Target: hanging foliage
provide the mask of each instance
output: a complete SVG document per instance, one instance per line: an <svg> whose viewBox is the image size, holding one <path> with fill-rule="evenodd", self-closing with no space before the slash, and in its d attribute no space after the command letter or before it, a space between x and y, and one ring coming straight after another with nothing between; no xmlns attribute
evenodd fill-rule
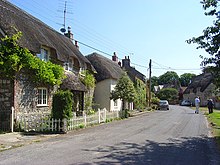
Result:
<svg viewBox="0 0 220 165"><path fill-rule="evenodd" d="M0 51L0 70L1 74L3 74L7 77L13 79L21 72L28 76L28 78L34 82L39 83L43 83L51 85L57 85L61 84L62 80L64 77L64 71L62 67L58 65L54 64L50 62L45 62L41 60L32 54L31 53L28 49L20 47L18 44L18 41L22 34L23 33L19 32L10 37L6 36L3 38L1 38Z"/></svg>

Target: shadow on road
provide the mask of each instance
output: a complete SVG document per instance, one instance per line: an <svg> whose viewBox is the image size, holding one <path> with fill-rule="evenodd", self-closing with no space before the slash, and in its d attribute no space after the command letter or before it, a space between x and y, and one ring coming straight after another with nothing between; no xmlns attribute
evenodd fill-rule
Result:
<svg viewBox="0 0 220 165"><path fill-rule="evenodd" d="M92 150L87 149L83 150L91 153L91 152L102 155L97 157L94 163L97 164L107 165L120 164L139 164L137 165L145 164L143 165L149 164L153 164L158 165L162 164L164 165L168 164L170 165L175 164L179 164L179 165L183 164L192 165L190 164L197 165L220 164L219 158L219 154L213 148L207 147L212 143L213 145L213 138L203 137L205 138L189 138L173 139L169 139L168 142L162 143L158 143L150 140L146 140L146 143L142 145L133 143L125 142L120 143L113 146L107 146L103 148L91 149Z"/></svg>

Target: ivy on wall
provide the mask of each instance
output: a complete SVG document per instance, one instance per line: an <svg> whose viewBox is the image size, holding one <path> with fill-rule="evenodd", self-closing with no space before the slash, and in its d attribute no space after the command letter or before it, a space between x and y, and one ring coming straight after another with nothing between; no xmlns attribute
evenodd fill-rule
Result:
<svg viewBox="0 0 220 165"><path fill-rule="evenodd" d="M95 87L95 78L93 74L87 70L83 71L82 73L84 76L80 78L80 79L87 88L88 89L88 93L85 95L84 100L84 108L87 114L90 114L92 110L93 98L93 91L91 94L91 89L92 91Z"/></svg>
<svg viewBox="0 0 220 165"><path fill-rule="evenodd" d="M80 78L80 80L84 83L82 84L86 84L84 85L89 89L95 88L95 79L92 73L91 73L87 70L86 70L81 73L86 76Z"/></svg>
<svg viewBox="0 0 220 165"><path fill-rule="evenodd" d="M136 97L134 102L136 107L136 108L141 109L145 107L146 107L146 84L141 81L142 80L136 79L136 81L134 85L135 87L136 93Z"/></svg>
<svg viewBox="0 0 220 165"><path fill-rule="evenodd" d="M41 60L32 54L28 49L20 47L18 44L18 41L22 34L23 33L19 32L10 37L8 36L3 37L5 38L1 38L0 49L0 70L1 74L3 74L7 77L14 79L21 71L25 73L32 81L38 83L42 83L50 85L60 85L64 76L64 71L62 67L58 65L54 64L50 62L45 62Z"/></svg>

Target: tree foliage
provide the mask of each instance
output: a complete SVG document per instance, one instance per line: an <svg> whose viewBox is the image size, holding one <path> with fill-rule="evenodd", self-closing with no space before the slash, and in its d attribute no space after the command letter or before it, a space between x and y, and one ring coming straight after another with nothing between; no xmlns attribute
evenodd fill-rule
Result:
<svg viewBox="0 0 220 165"><path fill-rule="evenodd" d="M162 100L174 101L175 100L178 98L178 93L177 89L173 88L165 88L161 89L157 95L157 97L161 99Z"/></svg>
<svg viewBox="0 0 220 165"><path fill-rule="evenodd" d="M134 101L136 97L136 93L133 83L130 79L127 74L124 74L118 81L114 89L111 93L111 95L110 99L117 100L117 99L121 99L123 101L129 102L129 103Z"/></svg>
<svg viewBox="0 0 220 165"><path fill-rule="evenodd" d="M173 71L167 71L167 72L160 76L159 77L158 81L160 81L158 83L162 85L165 84L171 84L175 82L175 81L179 82L179 77L177 73Z"/></svg>
<svg viewBox="0 0 220 165"><path fill-rule="evenodd" d="M220 71L220 24L220 17L218 8L219 4L219 0L202 0L202 2L201 2L205 11L205 15L214 17L213 25L210 26L203 30L203 34L201 36L190 38L192 39L187 40L187 43L192 44L190 43L194 43L198 44L197 50L198 49L204 49L210 56L211 57L206 57L200 56L202 59L201 67L202 66L204 67L209 66L210 71L214 72L214 73L216 80L216 84L219 88L220 86L220 75L219 77Z"/></svg>
<svg viewBox="0 0 220 165"><path fill-rule="evenodd" d="M158 86L159 84L158 85L159 81L159 78L155 76L152 76L151 79L151 91L153 91L154 86Z"/></svg>
<svg viewBox="0 0 220 165"><path fill-rule="evenodd" d="M197 76L196 75L191 73L185 73L181 75L179 79L181 84L181 86L187 87L190 83L193 77Z"/></svg>
<svg viewBox="0 0 220 165"><path fill-rule="evenodd" d="M50 62L46 62L42 61L31 53L28 49L20 47L18 44L18 41L22 34L21 32L20 32L10 37L7 36L3 38L1 38L0 49L0 72L6 76L12 79L14 79L21 71L26 73L25 74L34 82L41 83L43 83L51 85L61 84L61 82L64 76L64 71L62 67L58 65L54 64Z"/></svg>

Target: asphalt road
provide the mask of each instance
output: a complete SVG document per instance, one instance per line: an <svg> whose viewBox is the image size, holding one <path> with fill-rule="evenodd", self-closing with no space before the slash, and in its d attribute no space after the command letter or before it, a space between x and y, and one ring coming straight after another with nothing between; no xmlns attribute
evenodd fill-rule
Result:
<svg viewBox="0 0 220 165"><path fill-rule="evenodd" d="M171 106L170 111L157 111L144 114L144 115L97 126L49 139L49 140L10 150L5 151L0 153L0 165L9 165L13 164L20 165L75 165L73 164L84 165L97 164L101 165L126 164L145 165L149 164L156 165L204 165L215 165L220 164L219 154L217 150L212 137L211 137L205 117L201 114L195 114L194 111L187 107Z"/></svg>

